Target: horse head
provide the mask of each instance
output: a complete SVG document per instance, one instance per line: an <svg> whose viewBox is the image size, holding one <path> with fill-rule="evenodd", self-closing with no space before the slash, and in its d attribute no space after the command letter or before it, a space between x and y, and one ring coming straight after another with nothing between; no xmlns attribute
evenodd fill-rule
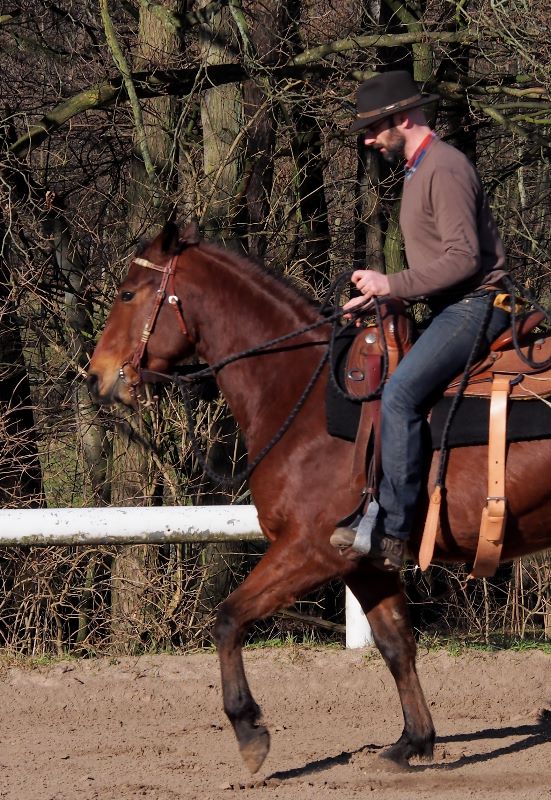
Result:
<svg viewBox="0 0 551 800"><path fill-rule="evenodd" d="M127 275L117 291L116 297L102 334L95 348L88 370L88 385L94 399L103 403L121 402L132 407L136 407L143 381L141 368L166 373L194 352L194 342L185 320L185 311L175 289L175 274L181 254L187 249L199 244L199 232L196 224L190 224L181 232L174 223L167 223L159 235L140 250L132 260Z"/></svg>

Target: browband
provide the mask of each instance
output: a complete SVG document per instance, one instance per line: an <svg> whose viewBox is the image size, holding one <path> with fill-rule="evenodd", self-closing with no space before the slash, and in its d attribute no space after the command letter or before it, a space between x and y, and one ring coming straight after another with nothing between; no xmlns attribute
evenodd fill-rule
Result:
<svg viewBox="0 0 551 800"><path fill-rule="evenodd" d="M163 272L165 271L165 267L161 267L150 261L143 258L137 257L133 259L133 263L135 263L140 266L141 266L158 271Z"/></svg>

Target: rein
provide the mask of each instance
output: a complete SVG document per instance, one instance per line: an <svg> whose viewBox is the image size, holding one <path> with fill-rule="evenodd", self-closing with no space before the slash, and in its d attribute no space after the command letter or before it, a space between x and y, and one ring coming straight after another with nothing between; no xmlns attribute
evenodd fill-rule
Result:
<svg viewBox="0 0 551 800"><path fill-rule="evenodd" d="M383 350L383 360L380 383L373 391L364 396L351 398L358 402L368 401L380 396L388 374L388 352L379 304L384 298L373 298L352 312L352 320L342 328L337 324L342 317L340 298L343 285L350 280L351 272L342 273L333 282L321 306L319 320L283 335L230 355L213 364L186 375L170 375L142 369L141 365L149 339L168 291L167 302L174 308L180 332L189 337L180 300L176 294L174 282L177 263L179 255L174 255L166 266L160 266L144 258L134 258L132 263L162 273L161 283L155 294L153 305L144 325L139 343L130 360L123 363L119 370L119 377L128 387L130 392L135 395L138 386L144 382L177 384L182 396L186 414L187 430L193 451L205 474L213 481L225 487L235 487L247 480L261 461L283 437L302 408L318 379L327 361L334 363L333 355L336 341L339 335L355 324L356 319L365 313L367 307L373 306ZM303 391L288 416L272 438L243 470L231 477L217 473L211 469L201 449L193 428L193 412L190 395L192 385L214 377L226 366L242 359L276 351L277 346L327 324L332 324L331 335L326 350ZM464 386L462 384L450 410L442 438L437 484L443 485L447 459L447 434ZM462 380L465 384L488 320L491 307L489 303L487 318L483 321ZM510 281L514 346L523 359L515 333L515 291L519 289ZM338 395L348 398L352 397L340 387L335 370L330 368L330 379ZM134 382L126 376L125 369L129 365L137 376ZM336 297L335 305L331 307L328 302L333 293ZM531 296L529 301L542 310Z"/></svg>
<svg viewBox="0 0 551 800"><path fill-rule="evenodd" d="M209 465L206 457L202 452L193 428L193 411L190 397L191 393L189 385L198 374L191 376L176 376L170 380L177 384L182 396L186 413L187 429L192 449L204 472L210 479L226 488L235 488L248 479L256 467L282 438L285 434L302 408L317 381L328 358L330 352L326 351L323 355L309 381L298 400L286 419L272 438L259 452L253 460L241 471L230 477L214 471Z"/></svg>
<svg viewBox="0 0 551 800"><path fill-rule="evenodd" d="M184 376L169 376L144 370L143 376L150 380L176 384L182 396L186 413L187 431L193 452L205 473L210 479L226 488L235 488L248 479L256 467L283 437L304 405L315 385L326 363L331 359L338 327L338 321L342 316L342 311L338 310L332 313L327 317L296 330L248 349L231 355L212 365ZM191 389L192 385L215 375L224 367L243 358L275 352L274 347L295 337L332 322L332 334L327 348L298 400L285 420L272 438L243 470L230 477L214 471L209 465L207 459L202 452L193 428L193 411L191 403ZM356 400L371 399L379 394L387 374L388 366L388 353L385 340L383 335L384 349L384 366L379 387L364 398L353 398ZM339 392L347 397L350 396L339 387L334 371L330 368L330 377ZM377 318L382 332L382 325L378 303L376 303ZM350 273L346 273L335 282L348 280ZM353 321L342 330L352 325Z"/></svg>
<svg viewBox="0 0 551 800"><path fill-rule="evenodd" d="M511 298L511 320L513 343L516 353L523 362L532 368L543 369L548 369L551 365L551 358L541 362L537 362L529 357L525 356L519 343L516 327L517 307L517 297L525 301L537 310L543 313L547 324L551 323L551 313L539 303L528 289L520 286L508 276L504 276L504 282Z"/></svg>

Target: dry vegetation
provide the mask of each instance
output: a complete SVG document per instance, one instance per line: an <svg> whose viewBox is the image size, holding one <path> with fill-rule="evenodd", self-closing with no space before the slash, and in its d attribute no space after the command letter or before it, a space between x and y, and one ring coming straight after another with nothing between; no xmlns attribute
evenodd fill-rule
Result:
<svg viewBox="0 0 551 800"><path fill-rule="evenodd" d="M489 192L516 277L548 302L551 257L550 220L551 30L546 2L406 2L373 0L185 2L65 0L3 0L0 18L3 114L0 130L2 230L0 274L0 497L3 506L248 502L245 486L228 495L206 478L189 449L179 398L170 394L136 421L120 411L106 413L92 406L82 380L91 348L136 241L174 212L182 221L197 217L205 234L248 252L320 297L335 274L367 262L391 271L400 268L402 258L395 223L400 174L360 154L355 140L345 136L357 81L382 67L403 67L443 98L435 124L441 134L474 157ZM257 556L199 549L181 545L117 553L104 549L11 550L0 553L0 643L32 653L75 648L91 651L116 645L158 649L206 642L213 606ZM412 599L433 596L419 624L426 626L431 608L444 631L550 636L549 559L520 564L495 587L464 588L460 572L445 580L438 571L435 592L411 576ZM194 427L216 463L223 454L235 465L235 432L222 403L199 401ZM335 592L327 592L301 610L340 622ZM275 625L279 636L289 630L289 620Z"/></svg>

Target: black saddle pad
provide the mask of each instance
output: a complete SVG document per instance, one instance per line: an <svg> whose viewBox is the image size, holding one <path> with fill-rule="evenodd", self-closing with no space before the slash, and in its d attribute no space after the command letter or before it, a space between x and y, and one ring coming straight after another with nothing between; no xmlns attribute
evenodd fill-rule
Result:
<svg viewBox="0 0 551 800"><path fill-rule="evenodd" d="M327 429L330 435L351 441L355 441L361 413L361 401L345 398L340 395L335 386L334 382L331 378L328 383L326 394L326 411ZM338 334L333 351L333 363L329 366L340 389L344 389L344 369L349 348L358 332L357 328L345 329Z"/></svg>
<svg viewBox="0 0 551 800"><path fill-rule="evenodd" d="M517 441L551 438L551 407L548 403L538 399L532 400L513 400L508 403L507 441ZM466 397L462 399L455 414L448 436L448 447L486 444L488 440L489 416L490 399ZM361 402L341 397L330 379L326 395L326 409L327 429L330 435L350 441L355 441L361 413ZM442 433L453 398L444 397L433 407L430 417L430 430L433 449L440 449ZM348 349L357 331L344 331L336 341L334 351L335 361L333 368L338 384L342 389L345 363Z"/></svg>
<svg viewBox="0 0 551 800"><path fill-rule="evenodd" d="M551 438L551 406L539 399L531 400L511 400L508 405L507 418L507 441L525 441L537 439ZM464 397L459 404L450 429L448 439L448 447L486 444L488 439L490 400L485 398ZM444 397L432 409L430 417L430 428L433 449L439 449L443 430L453 398Z"/></svg>

